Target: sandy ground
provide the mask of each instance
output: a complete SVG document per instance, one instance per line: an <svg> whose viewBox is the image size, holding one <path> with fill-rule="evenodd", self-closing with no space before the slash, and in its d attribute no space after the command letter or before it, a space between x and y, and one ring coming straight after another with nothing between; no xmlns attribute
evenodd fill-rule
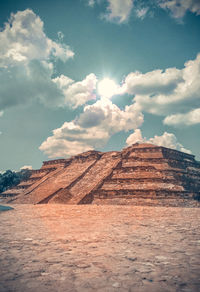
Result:
<svg viewBox="0 0 200 292"><path fill-rule="evenodd" d="M0 213L0 291L31 291L35 292L52 291L100 291L104 292L119 291L133 291L137 292L144 291L152 292L177 291L200 291L200 209L190 208L143 207L125 206L100 206L84 205L80 206L54 205L11 205L16 209Z"/></svg>

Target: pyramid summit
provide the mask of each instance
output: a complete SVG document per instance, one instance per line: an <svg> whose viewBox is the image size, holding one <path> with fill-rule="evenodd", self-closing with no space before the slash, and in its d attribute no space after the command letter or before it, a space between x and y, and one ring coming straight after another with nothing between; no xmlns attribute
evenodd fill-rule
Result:
<svg viewBox="0 0 200 292"><path fill-rule="evenodd" d="M146 143L140 144L136 143L129 147L125 148L121 151L101 152L92 150L72 157L67 159L61 159L44 161L42 167L38 170L33 170L29 179L12 188L2 193L5 202L25 204L48 204L52 203L71 204L94 204L139 205L172 206L189 206L200 207L200 162L195 160L195 156L171 149Z"/></svg>

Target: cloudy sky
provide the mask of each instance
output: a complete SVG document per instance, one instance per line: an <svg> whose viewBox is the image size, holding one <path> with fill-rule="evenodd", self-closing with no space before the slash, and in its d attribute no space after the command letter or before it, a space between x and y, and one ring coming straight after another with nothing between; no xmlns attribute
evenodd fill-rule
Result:
<svg viewBox="0 0 200 292"><path fill-rule="evenodd" d="M38 169L44 160L70 156L91 149L103 151L119 150L136 142L148 141L157 145L161 145L194 154L200 160L200 0L59 0L55 1L21 0L0 0L0 170L18 170L26 164Z"/></svg>

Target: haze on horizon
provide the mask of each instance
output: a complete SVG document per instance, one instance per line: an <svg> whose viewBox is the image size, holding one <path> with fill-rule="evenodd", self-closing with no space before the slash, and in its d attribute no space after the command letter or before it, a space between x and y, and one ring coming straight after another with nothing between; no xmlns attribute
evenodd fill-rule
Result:
<svg viewBox="0 0 200 292"><path fill-rule="evenodd" d="M1 172L7 169L18 170L26 165L39 169L43 160L70 156L92 149L103 151L117 150L137 142L148 142L194 154L199 160L200 127L200 2L196 0L151 0L147 1L137 0L96 0L40 1L23 1L1 0L0 7L0 131Z"/></svg>

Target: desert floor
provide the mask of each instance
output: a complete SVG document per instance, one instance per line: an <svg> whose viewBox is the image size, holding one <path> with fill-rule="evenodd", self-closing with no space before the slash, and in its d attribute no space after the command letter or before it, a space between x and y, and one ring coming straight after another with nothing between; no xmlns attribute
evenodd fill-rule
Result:
<svg viewBox="0 0 200 292"><path fill-rule="evenodd" d="M194 208L180 208L124 206L102 206L84 205L80 206L58 205L12 205L14 210L0 212L0 291L38 292L49 291L78 291L82 292L97 291L107 292L116 291L133 291L137 292L144 291L152 292L177 291L200 291L200 209Z"/></svg>

